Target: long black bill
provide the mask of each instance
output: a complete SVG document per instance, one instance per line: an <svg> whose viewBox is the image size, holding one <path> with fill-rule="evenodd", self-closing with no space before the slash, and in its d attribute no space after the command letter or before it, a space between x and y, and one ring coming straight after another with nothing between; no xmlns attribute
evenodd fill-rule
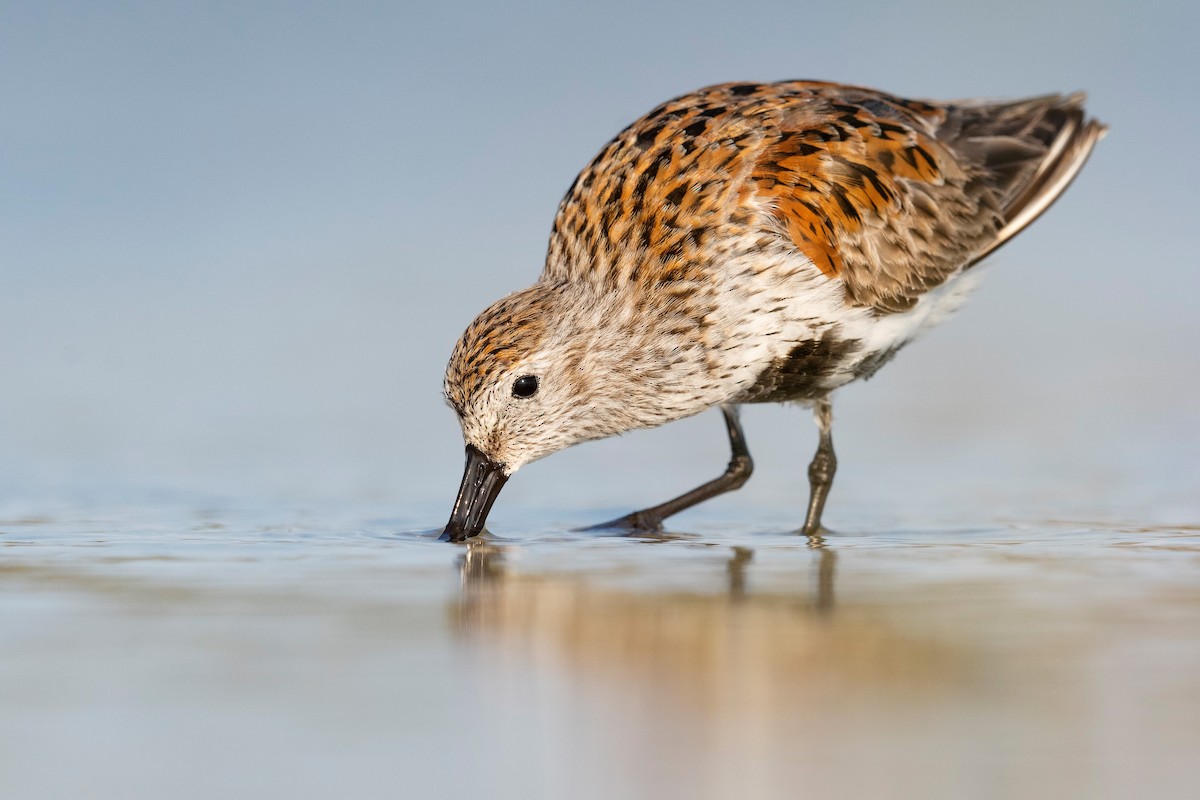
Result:
<svg viewBox="0 0 1200 800"><path fill-rule="evenodd" d="M449 520L440 539L444 541L460 542L477 535L482 530L491 507L508 477L504 472L501 465L491 460L475 447L468 444L466 448L466 466L458 495Z"/></svg>

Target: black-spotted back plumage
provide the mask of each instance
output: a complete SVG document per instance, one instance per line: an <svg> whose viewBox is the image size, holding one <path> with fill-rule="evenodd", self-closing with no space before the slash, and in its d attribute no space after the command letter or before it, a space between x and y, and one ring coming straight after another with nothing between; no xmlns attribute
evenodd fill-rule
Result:
<svg viewBox="0 0 1200 800"><path fill-rule="evenodd" d="M924 293L1000 246L1046 209L1072 179L1105 128L1084 118L1081 93L1002 103L971 101L943 103L909 100L873 90L818 82L795 81L771 84L724 84L666 102L619 133L578 177L557 211L544 277L550 281L590 271L595 279L608 282L641 281L653 284L699 280L728 252L725 245L749 231L784 237L830 278L843 281L847 302L887 312L906 311Z"/></svg>

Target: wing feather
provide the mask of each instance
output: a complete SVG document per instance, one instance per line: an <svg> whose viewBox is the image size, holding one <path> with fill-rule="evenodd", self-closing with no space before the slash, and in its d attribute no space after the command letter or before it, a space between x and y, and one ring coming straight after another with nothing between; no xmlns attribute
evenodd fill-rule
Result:
<svg viewBox="0 0 1200 800"><path fill-rule="evenodd" d="M765 237L781 237L810 259L823 274L844 284L847 302L886 313L910 309L923 294L1001 246L1047 209L1074 177L1105 128L1084 118L1082 95L1054 95L1004 103L969 101L938 103L905 99L869 89L808 80L767 84L722 84L668 101L620 132L579 175L559 205L542 280L550 283L586 279L611 288L638 283L654 291L684 291L704 283L733 246L754 246Z"/></svg>
<svg viewBox="0 0 1200 800"><path fill-rule="evenodd" d="M907 100L867 89L813 84L809 93L798 92L776 99L778 136L760 152L752 173L757 198L766 202L782 232L826 275L843 280L849 302L887 312L906 311L926 292L998 248L1045 211L1076 175L1104 128L1083 118L1082 95L1050 96L1009 103L962 102L941 104Z"/></svg>

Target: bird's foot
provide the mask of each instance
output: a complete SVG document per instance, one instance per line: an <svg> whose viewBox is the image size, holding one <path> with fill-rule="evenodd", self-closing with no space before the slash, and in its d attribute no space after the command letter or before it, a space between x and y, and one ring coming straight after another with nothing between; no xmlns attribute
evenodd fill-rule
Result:
<svg viewBox="0 0 1200 800"><path fill-rule="evenodd" d="M809 547L818 548L824 547L825 537L833 533L823 525L818 524L814 526L806 525L797 531L797 535L807 537Z"/></svg>
<svg viewBox="0 0 1200 800"><path fill-rule="evenodd" d="M634 535L646 533L658 533L664 530L661 517L642 511L637 511L613 520L579 529L583 531L598 531L611 530L620 531L627 535Z"/></svg>

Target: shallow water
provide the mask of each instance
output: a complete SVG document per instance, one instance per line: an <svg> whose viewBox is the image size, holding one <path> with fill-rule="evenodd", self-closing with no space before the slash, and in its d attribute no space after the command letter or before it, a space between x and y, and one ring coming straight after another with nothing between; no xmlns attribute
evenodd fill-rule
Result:
<svg viewBox="0 0 1200 800"><path fill-rule="evenodd" d="M549 524L533 532L502 531L468 547L437 543L427 521L363 515L362 510L207 509L161 504L0 519L0 797L689 797L1195 797L1200 790L1200 527L1063 521L904 529L868 522L813 542L786 533L787 514L758 511L750 524L709 521L676 535L641 539L572 532Z"/></svg>

